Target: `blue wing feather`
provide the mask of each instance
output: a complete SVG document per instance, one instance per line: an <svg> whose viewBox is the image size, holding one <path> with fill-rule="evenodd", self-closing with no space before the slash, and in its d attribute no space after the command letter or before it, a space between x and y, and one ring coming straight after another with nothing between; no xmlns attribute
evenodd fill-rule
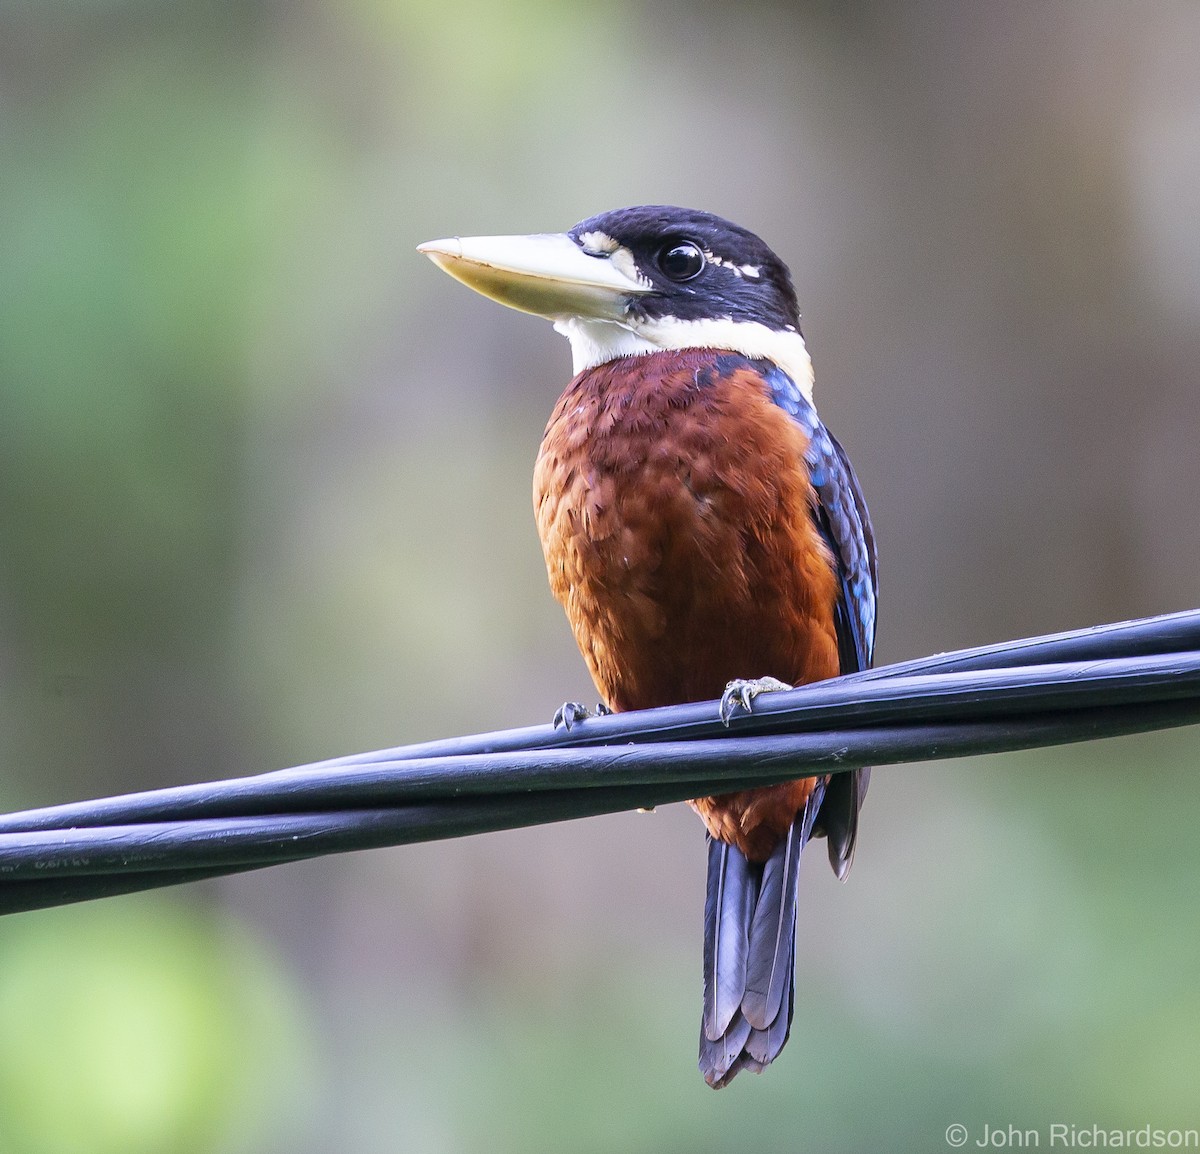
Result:
<svg viewBox="0 0 1200 1154"><path fill-rule="evenodd" d="M814 518L838 564L841 592L837 608L850 642L843 653L842 673L868 668L873 661L877 588L877 567L874 536L863 493L845 452L821 421L814 407L785 372L771 364L763 373L774 401L802 426L809 440L805 458L818 503Z"/></svg>

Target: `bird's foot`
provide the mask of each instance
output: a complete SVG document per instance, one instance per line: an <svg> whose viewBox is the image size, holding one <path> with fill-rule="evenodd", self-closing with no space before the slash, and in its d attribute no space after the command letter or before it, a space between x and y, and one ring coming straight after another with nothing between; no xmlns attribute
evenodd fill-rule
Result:
<svg viewBox="0 0 1200 1154"><path fill-rule="evenodd" d="M589 709L581 703L568 701L557 709L553 718L553 726L556 730L561 726L569 730L577 723L592 717L606 716L611 714L612 710L602 702L597 705L594 711Z"/></svg>
<svg viewBox="0 0 1200 1154"><path fill-rule="evenodd" d="M763 693L775 692L788 690L794 687L773 677L768 676L750 680L738 679L728 683L722 696L719 709L719 715L723 724L728 727L736 707L740 707L747 713L751 713L753 699Z"/></svg>

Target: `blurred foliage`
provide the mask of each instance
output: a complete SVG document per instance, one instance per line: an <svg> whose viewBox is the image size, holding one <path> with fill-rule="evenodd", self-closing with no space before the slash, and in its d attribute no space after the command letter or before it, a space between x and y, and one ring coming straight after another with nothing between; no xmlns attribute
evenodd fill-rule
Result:
<svg viewBox="0 0 1200 1154"><path fill-rule="evenodd" d="M230 919L200 916L162 899L140 899L103 906L75 908L6 919L0 930L0 1148L18 1154L72 1154L79 1151L120 1154L252 1149L269 1125L286 1130L283 1108L294 1109L307 1071L304 1031L276 964Z"/></svg>
<svg viewBox="0 0 1200 1154"><path fill-rule="evenodd" d="M1200 278L1200 18L1191 0L1100 7L1076 0L1037 5L601 3L345 0L314 3L7 0L0 16L0 803L14 807L244 772L408 740L539 720L592 692L546 585L529 509L529 474L541 427L570 368L560 337L460 290L411 251L432 235L555 229L622 202L695 203L755 227L794 269L823 408L863 476L882 544L884 659L1196 604ZM877 772L851 884L832 887L816 862L803 879L802 999L790 1048L769 1074L712 1095L694 1073L703 848L696 823L679 808L274 870L172 895L22 916L0 923L0 1151L268 1150L940 1149L947 1124L1193 1125L1200 1054L1194 918L1197 735L1187 732L1000 759Z"/></svg>

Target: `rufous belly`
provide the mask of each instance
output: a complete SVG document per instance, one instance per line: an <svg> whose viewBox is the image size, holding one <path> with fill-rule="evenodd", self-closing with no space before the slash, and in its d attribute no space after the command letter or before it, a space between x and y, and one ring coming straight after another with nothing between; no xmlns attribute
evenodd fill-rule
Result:
<svg viewBox="0 0 1200 1154"><path fill-rule="evenodd" d="M559 400L547 427L533 478L535 509L552 591L562 604L599 692L615 711L718 698L729 680L769 675L796 685L839 673L834 617L837 582L833 559L813 520L814 497L804 460L804 430L771 399L770 390L752 365L709 350L685 350L619 359L577 375ZM693 801L714 836L738 845L751 860L764 860L805 802L815 779Z"/></svg>

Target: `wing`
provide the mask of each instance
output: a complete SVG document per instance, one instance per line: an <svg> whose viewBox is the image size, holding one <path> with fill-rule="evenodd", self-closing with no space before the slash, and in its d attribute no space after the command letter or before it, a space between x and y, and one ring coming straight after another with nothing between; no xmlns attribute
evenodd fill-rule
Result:
<svg viewBox="0 0 1200 1154"><path fill-rule="evenodd" d="M802 426L809 439L805 457L817 501L813 516L837 563L841 592L835 610L842 673L852 672L870 667L874 655L877 588L877 565L874 535L863 493L844 449L824 426L810 401L803 395L789 376L772 364L763 372L774 401Z"/></svg>
<svg viewBox="0 0 1200 1154"><path fill-rule="evenodd" d="M843 448L818 420L806 454L812 482L818 498L817 522L838 563L841 593L835 612L837 622L842 673L848 673L871 667L874 653L877 592L877 564L873 530L861 488Z"/></svg>
<svg viewBox="0 0 1200 1154"><path fill-rule="evenodd" d="M877 594L877 563L874 535L863 493L844 449L822 423L813 406L787 374L773 366L765 375L775 401L803 427L809 439L805 457L817 502L812 514L837 563L840 591L835 613L841 672L847 673L870 667L874 655ZM869 768L831 775L815 830L827 834L830 862L839 879L845 876L852 859L857 833L858 814L869 782Z"/></svg>

